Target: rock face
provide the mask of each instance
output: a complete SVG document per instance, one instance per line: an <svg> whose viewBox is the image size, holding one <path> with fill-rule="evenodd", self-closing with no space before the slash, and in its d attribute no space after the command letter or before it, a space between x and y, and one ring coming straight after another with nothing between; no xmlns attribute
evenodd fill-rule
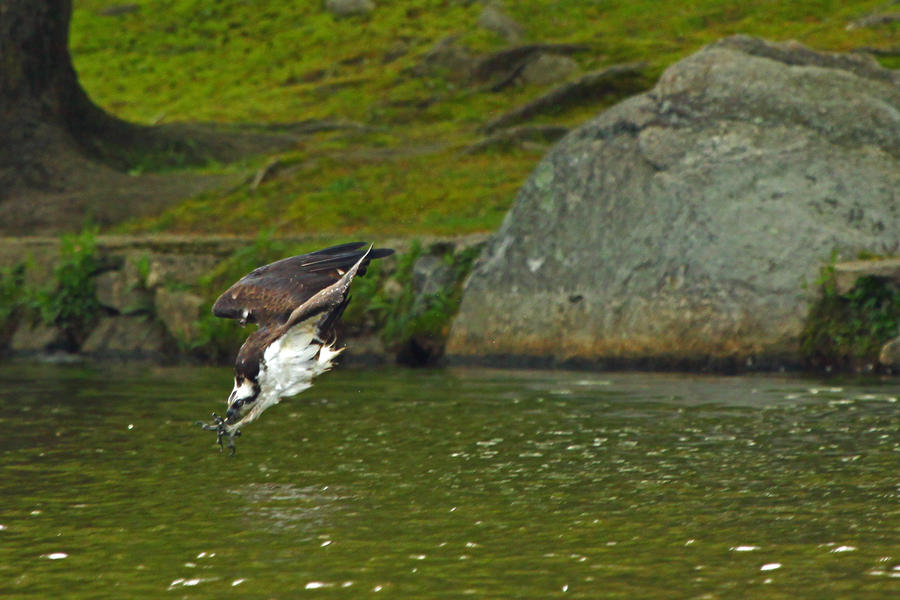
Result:
<svg viewBox="0 0 900 600"><path fill-rule="evenodd" d="M517 42L523 37L523 29L521 25L504 12L503 7L499 4L492 2L488 2L485 6L482 11L477 22L480 27L494 32L505 38L508 42Z"/></svg>
<svg viewBox="0 0 900 600"><path fill-rule="evenodd" d="M159 359L164 355L166 347L166 340L165 335L161 327L148 318L141 319L122 316L103 317L89 335L80 349L80 353L101 357Z"/></svg>
<svg viewBox="0 0 900 600"><path fill-rule="evenodd" d="M195 334L195 322L200 316L201 308L206 301L202 296L185 291L175 291L162 287L158 287L155 294L155 305L158 319L162 322L168 332L177 339L188 340Z"/></svg>
<svg viewBox="0 0 900 600"><path fill-rule="evenodd" d="M374 3L370 0L326 0L325 7L328 11L339 17L346 17L362 15L367 15L374 11L375 7Z"/></svg>
<svg viewBox="0 0 900 600"><path fill-rule="evenodd" d="M890 341L883 346L880 352L879 361L882 365L895 368L900 367L900 336Z"/></svg>
<svg viewBox="0 0 900 600"><path fill-rule="evenodd" d="M143 283L133 260L126 260L122 268L118 270L105 271L95 278L96 296L101 305L117 313L124 314L132 314L147 312L152 303L152 299L144 288Z"/></svg>
<svg viewBox="0 0 900 600"><path fill-rule="evenodd" d="M819 271L835 249L846 259L863 250L885 255L900 250L900 73L885 70L866 56L819 53L795 43L771 43L739 35L715 43L667 69L653 89L616 105L562 139L536 169L470 276L448 343L447 355L458 360L485 355L613 364L619 361L647 364L776 361L797 359L797 341Z"/></svg>
<svg viewBox="0 0 900 600"><path fill-rule="evenodd" d="M567 56L542 53L535 60L530 62L523 68L521 76L524 83L535 85L548 85L563 81L578 70L578 63L572 58Z"/></svg>

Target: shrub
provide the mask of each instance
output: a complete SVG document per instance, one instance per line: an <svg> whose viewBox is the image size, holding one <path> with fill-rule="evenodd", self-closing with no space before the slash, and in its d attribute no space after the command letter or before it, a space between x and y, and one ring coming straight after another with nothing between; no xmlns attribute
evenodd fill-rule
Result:
<svg viewBox="0 0 900 600"><path fill-rule="evenodd" d="M68 349L74 350L81 344L101 314L101 306L96 296L94 278L99 268L96 249L96 228L86 228L79 234L65 235L61 238L59 259L53 270L53 280L48 287L38 291L35 297L34 304L45 324L57 326L63 331Z"/></svg>
<svg viewBox="0 0 900 600"><path fill-rule="evenodd" d="M833 261L823 269L818 282L822 291L819 299L811 308L801 335L801 350L809 363L816 367L857 368L876 363L881 347L890 339L897 336L900 328L900 291L896 284L887 279L873 276L860 277L853 288L846 294L838 294L835 284Z"/></svg>

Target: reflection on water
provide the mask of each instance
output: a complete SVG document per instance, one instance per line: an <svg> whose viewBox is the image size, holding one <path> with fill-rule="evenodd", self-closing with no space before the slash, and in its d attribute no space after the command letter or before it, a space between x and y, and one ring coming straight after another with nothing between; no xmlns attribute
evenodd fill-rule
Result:
<svg viewBox="0 0 900 600"><path fill-rule="evenodd" d="M220 403L230 387L226 369L118 369L114 377L92 369L8 366L0 369L0 499L0 594L11 597L221 597L370 596L377 593L412 598L474 597L579 598L889 597L900 585L900 543L898 382L890 380L817 381L799 378L479 371L336 371L296 400L279 405L246 430L234 459L218 454L212 437L190 426Z"/></svg>

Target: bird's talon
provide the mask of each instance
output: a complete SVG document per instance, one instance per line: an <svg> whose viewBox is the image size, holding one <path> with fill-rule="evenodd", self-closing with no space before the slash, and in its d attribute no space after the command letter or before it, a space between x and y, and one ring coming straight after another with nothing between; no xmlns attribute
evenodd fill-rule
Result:
<svg viewBox="0 0 900 600"><path fill-rule="evenodd" d="M236 449L233 441L234 437L239 437L241 434L240 429L230 433L227 428L226 420L214 412L212 413L213 423L205 423L200 421L194 422L204 430L211 431L215 431L217 435L217 443L219 446L219 451L222 452L226 446L223 442L223 438L228 437L227 447L231 450L230 455L235 456Z"/></svg>

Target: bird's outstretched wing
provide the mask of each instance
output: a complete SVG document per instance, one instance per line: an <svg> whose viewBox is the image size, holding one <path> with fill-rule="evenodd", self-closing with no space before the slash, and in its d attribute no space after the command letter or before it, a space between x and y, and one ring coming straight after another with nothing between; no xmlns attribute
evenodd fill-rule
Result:
<svg viewBox="0 0 900 600"><path fill-rule="evenodd" d="M361 258L366 254L366 242L354 242L280 260L253 270L234 284L217 299L212 308L213 314L219 317L237 319L243 322L253 322L266 327L273 322L285 323L293 311L320 291L335 283ZM364 274L366 267L371 260L393 254L393 249L378 249L370 252L359 268L358 275Z"/></svg>

